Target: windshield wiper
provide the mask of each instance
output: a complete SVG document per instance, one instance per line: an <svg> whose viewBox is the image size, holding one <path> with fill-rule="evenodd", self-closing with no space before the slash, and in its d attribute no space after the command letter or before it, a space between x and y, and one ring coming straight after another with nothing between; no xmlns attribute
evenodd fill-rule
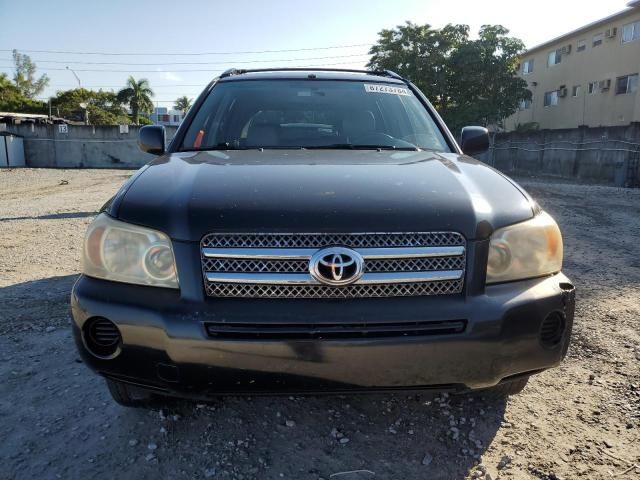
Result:
<svg viewBox="0 0 640 480"><path fill-rule="evenodd" d="M251 147L246 147L232 146L229 142L224 142L218 144L214 146L213 145L209 146L191 147L182 148L178 151L183 152L197 152L201 151L222 150L247 150Z"/></svg>
<svg viewBox="0 0 640 480"><path fill-rule="evenodd" d="M316 146L307 146L303 148L308 149L340 149L363 150L387 150L410 151L419 151L420 149L414 146L405 146L383 145L375 145L343 143L337 143L335 144L324 145Z"/></svg>
<svg viewBox="0 0 640 480"><path fill-rule="evenodd" d="M298 150L307 148L303 146L275 146L271 145L267 146L234 146L229 143L221 143L214 146L203 146L195 148L183 148L178 151L183 152L191 152L219 150L229 151L234 150L262 150L275 149Z"/></svg>
<svg viewBox="0 0 640 480"><path fill-rule="evenodd" d="M214 146L203 146L195 148L183 148L178 151L183 152L193 152L219 150L252 150L275 149L286 149L290 150L295 149L307 150L318 149L336 149L359 150L381 150L404 151L421 151L417 146L403 146L364 144L340 143L326 145L310 146L254 146L248 147L234 146L229 143L221 143Z"/></svg>

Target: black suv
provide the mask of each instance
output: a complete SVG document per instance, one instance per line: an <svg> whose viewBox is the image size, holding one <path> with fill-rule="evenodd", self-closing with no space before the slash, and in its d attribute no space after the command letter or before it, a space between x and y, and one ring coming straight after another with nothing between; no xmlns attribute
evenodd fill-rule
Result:
<svg viewBox="0 0 640 480"><path fill-rule="evenodd" d="M126 405L139 405L154 394L205 398L226 393L333 392L408 389L461 390L495 388L507 394L520 392L530 375L557 365L566 354L573 320L575 288L561 272L563 244L557 225L517 183L469 156L487 150L489 139L484 127L463 128L460 147L426 98L412 83L391 72L279 69L275 70L230 70L213 81L202 93L167 148L163 126L142 127L138 136L141 149L159 156L139 170L104 207L88 229L84 245L83 272L72 291L73 329L78 348L87 364L104 377L115 400Z"/></svg>

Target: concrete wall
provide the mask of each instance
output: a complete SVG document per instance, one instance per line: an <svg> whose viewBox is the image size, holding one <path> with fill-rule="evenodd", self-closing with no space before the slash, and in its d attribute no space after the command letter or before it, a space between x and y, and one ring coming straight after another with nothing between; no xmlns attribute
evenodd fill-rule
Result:
<svg viewBox="0 0 640 480"><path fill-rule="evenodd" d="M151 160L154 156L141 152L137 146L138 126L129 126L128 133L120 133L120 126L67 126L67 133L62 133L57 125L42 125L22 124L6 126L6 130L23 137L26 166L31 167L78 168L138 168ZM171 140L175 134L177 127L166 127L167 141Z"/></svg>
<svg viewBox="0 0 640 480"><path fill-rule="evenodd" d="M5 132L0 132L0 167L25 167L25 158L24 153L23 138L13 135L8 134Z"/></svg>
<svg viewBox="0 0 640 480"><path fill-rule="evenodd" d="M637 186L639 181L637 165L640 161L640 123L635 123L625 127L611 127L545 130L526 132L514 132L497 134L486 162L502 171L509 173L557 177L618 186Z"/></svg>
<svg viewBox="0 0 640 480"><path fill-rule="evenodd" d="M491 151L478 158L483 161L507 173L548 176L620 186L637 186L639 182L637 166L640 162L640 122L624 127L612 127L546 130L504 133L497 134L493 140ZM144 153L137 148L137 136L139 127L130 126L128 133L120 133L119 126L68 126L68 133L61 133L57 125L16 125L7 127L8 132L23 136L26 166L52 168L138 168L155 157ZM168 141L175 135L176 127L166 127ZM630 170L635 178L628 178Z"/></svg>

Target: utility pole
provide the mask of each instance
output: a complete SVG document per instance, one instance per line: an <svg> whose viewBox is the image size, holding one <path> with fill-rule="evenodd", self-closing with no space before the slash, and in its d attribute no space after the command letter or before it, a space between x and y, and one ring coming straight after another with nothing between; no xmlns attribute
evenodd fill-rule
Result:
<svg viewBox="0 0 640 480"><path fill-rule="evenodd" d="M88 104L89 103L82 102L78 105L84 110L84 115L85 125L88 125L89 123Z"/></svg>
<svg viewBox="0 0 640 480"><path fill-rule="evenodd" d="M80 107L84 110L84 117L85 125L88 125L89 121L88 116L88 109L87 111L88 105L85 103L80 103ZM81 81L79 77L73 69L66 65L66 69L72 72L78 82L78 87L81 88Z"/></svg>

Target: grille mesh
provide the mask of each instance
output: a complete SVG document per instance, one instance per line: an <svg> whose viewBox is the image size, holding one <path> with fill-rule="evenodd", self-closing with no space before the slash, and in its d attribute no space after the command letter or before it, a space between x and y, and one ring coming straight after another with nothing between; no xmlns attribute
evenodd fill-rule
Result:
<svg viewBox="0 0 640 480"><path fill-rule="evenodd" d="M205 248L319 248L335 245L353 248L369 248L439 246L464 246L466 242L461 234L454 232L429 232L425 233L362 233L340 234L208 234L202 239L201 246Z"/></svg>
<svg viewBox="0 0 640 480"><path fill-rule="evenodd" d="M255 284L206 283L206 291L209 296L224 297L267 298L348 298L381 297L420 296L450 294L461 293L463 284L462 280L421 283L385 284L355 284L337 287L321 285L279 285Z"/></svg>
<svg viewBox="0 0 640 480"><path fill-rule="evenodd" d="M454 232L428 232L424 233L362 233L340 234L208 234L201 240L201 248L322 248L330 246L341 246L351 248L437 247L444 246L466 246L466 240L461 234ZM205 288L207 296L222 297L265 298L346 298L414 296L456 294L463 291L463 276L460 280L408 283L368 284L352 284L343 286L231 283L208 282L205 277ZM209 258L201 256L203 272L248 273L309 273L309 260L291 260L223 258ZM375 259L365 260L364 273L437 271L444 270L465 270L466 254L459 256L412 258Z"/></svg>
<svg viewBox="0 0 640 480"><path fill-rule="evenodd" d="M254 260L211 258L203 258L203 267L205 271L228 272L238 272L242 273L246 272L275 273L303 273L309 271L309 260Z"/></svg>
<svg viewBox="0 0 640 480"><path fill-rule="evenodd" d="M462 270L465 266L465 260L464 256L456 256L454 257L413 258L395 259L374 259L365 261L365 272L398 272L421 271L444 270Z"/></svg>

